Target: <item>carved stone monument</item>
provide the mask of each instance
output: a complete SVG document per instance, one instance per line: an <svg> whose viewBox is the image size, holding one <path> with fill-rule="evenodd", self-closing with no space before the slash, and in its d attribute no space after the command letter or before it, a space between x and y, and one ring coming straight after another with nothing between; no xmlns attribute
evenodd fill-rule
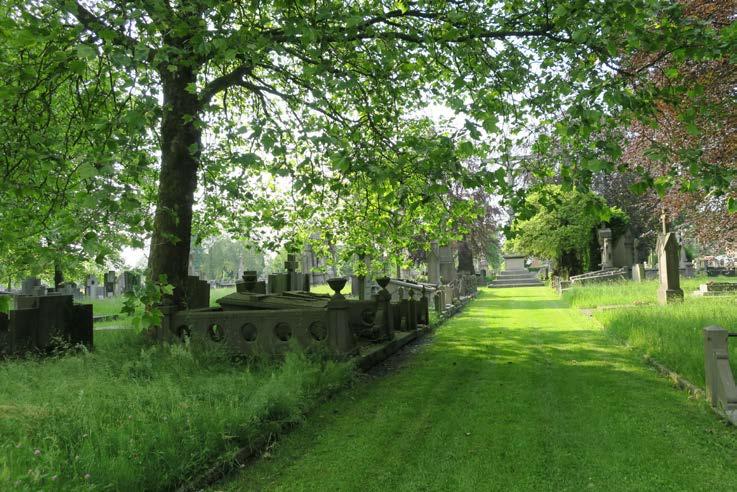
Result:
<svg viewBox="0 0 737 492"><path fill-rule="evenodd" d="M438 249L440 275L441 279L448 283L454 281L457 277L457 272L451 247L449 246L443 246Z"/></svg>
<svg viewBox="0 0 737 492"><path fill-rule="evenodd" d="M601 250L601 269L603 270L610 269L614 267L612 256L612 231L608 228L602 228L604 229L599 229L597 234L599 243Z"/></svg>

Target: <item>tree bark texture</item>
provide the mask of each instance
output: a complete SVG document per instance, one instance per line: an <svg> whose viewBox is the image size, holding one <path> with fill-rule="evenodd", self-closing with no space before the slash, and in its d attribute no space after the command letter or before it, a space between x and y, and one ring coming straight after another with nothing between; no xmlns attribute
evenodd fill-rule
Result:
<svg viewBox="0 0 737 492"><path fill-rule="evenodd" d="M174 300L177 304L185 294L190 248L194 198L197 182L198 167L201 149L201 129L196 126L199 109L198 96L187 91L187 85L196 81L196 73L192 68L180 67L175 73L162 73L163 98L163 112L161 128L161 167L153 236L151 243L149 262L150 279L158 281L160 274L166 274L167 282L175 286Z"/></svg>

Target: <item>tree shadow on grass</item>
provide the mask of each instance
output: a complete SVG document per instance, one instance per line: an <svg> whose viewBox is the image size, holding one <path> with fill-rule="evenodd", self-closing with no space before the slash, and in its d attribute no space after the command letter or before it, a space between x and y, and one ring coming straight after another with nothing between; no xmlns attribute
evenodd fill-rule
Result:
<svg viewBox="0 0 737 492"><path fill-rule="evenodd" d="M267 462L248 472L251 486L273 481L279 487L380 490L389 488L414 489L407 484L434 483L437 490L482 487L491 476L497 490L534 488L579 490L594 486L616 489L617 477L628 476L631 482L619 490L689 489L697 476L700 486L737 485L737 471L732 465L737 456L737 443L731 430L727 430L702 404L696 404L638 362L607 347L575 346L585 333L579 330L558 332L533 345L524 334L508 333L496 336L482 346L472 345L473 337L451 338L431 347L406 368L349 393L320 409L303 428L279 445Z"/></svg>
<svg viewBox="0 0 737 492"><path fill-rule="evenodd" d="M642 490L737 489L737 443L733 430L725 428L703 403L693 402L630 353L607 341L600 331L581 320L582 329L567 329L559 325L577 318L551 311L551 316L530 320L530 326L504 329L499 320L519 321L520 315L504 315L505 311L527 304L526 309L550 309L550 300L533 296L520 300L484 296L441 330L429 344L401 370L355 388L317 410L301 428L274 449L269 460L262 460L239 479L235 488L277 488L363 490L437 490L510 489L581 490L585 489ZM477 315L485 310L492 311L486 316Z"/></svg>

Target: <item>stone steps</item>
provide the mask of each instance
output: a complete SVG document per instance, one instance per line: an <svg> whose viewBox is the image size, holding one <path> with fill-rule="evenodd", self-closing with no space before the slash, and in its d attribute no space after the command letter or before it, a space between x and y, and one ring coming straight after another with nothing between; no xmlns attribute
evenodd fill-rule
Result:
<svg viewBox="0 0 737 492"><path fill-rule="evenodd" d="M495 288L530 287L537 286L542 286L545 284L539 280L538 280L536 272L532 272L525 270L507 270L499 273L495 280L490 283L488 287Z"/></svg>
<svg viewBox="0 0 737 492"><path fill-rule="evenodd" d="M497 279L493 281L489 285L489 287L494 288L524 287L541 286L545 284L536 278L528 278L526 279L513 279L503 280Z"/></svg>
<svg viewBox="0 0 737 492"><path fill-rule="evenodd" d="M527 274L502 275L497 276L496 278L500 280L518 280L533 279L538 277L535 273L529 273Z"/></svg>

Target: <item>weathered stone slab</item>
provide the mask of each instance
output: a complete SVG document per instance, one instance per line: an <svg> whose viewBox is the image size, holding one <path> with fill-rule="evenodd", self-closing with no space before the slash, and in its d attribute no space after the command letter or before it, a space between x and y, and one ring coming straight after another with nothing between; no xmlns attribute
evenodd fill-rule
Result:
<svg viewBox="0 0 737 492"><path fill-rule="evenodd" d="M16 296L15 301L16 309L10 311L9 315L4 314L0 315L0 353L5 355L20 354L31 351L45 351L61 341L75 345L83 344L91 349L93 344L92 317L92 305L74 305L72 295L53 294L45 296Z"/></svg>
<svg viewBox="0 0 737 492"><path fill-rule="evenodd" d="M680 287L679 256L679 245L675 233L669 232L661 236L659 241L658 248L660 286L658 290L658 300L661 305L682 301L684 296L683 291Z"/></svg>
<svg viewBox="0 0 737 492"><path fill-rule="evenodd" d="M526 271L525 263L526 255L514 254L504 255L505 270L509 272L514 271Z"/></svg>
<svg viewBox="0 0 737 492"><path fill-rule="evenodd" d="M439 266L441 281L445 283L452 283L457 277L457 272L451 247L448 245L439 247L438 252L439 262Z"/></svg>
<svg viewBox="0 0 737 492"><path fill-rule="evenodd" d="M737 283L733 282L708 282L700 285L698 290L694 292L694 295L699 296L704 296L737 295Z"/></svg>

